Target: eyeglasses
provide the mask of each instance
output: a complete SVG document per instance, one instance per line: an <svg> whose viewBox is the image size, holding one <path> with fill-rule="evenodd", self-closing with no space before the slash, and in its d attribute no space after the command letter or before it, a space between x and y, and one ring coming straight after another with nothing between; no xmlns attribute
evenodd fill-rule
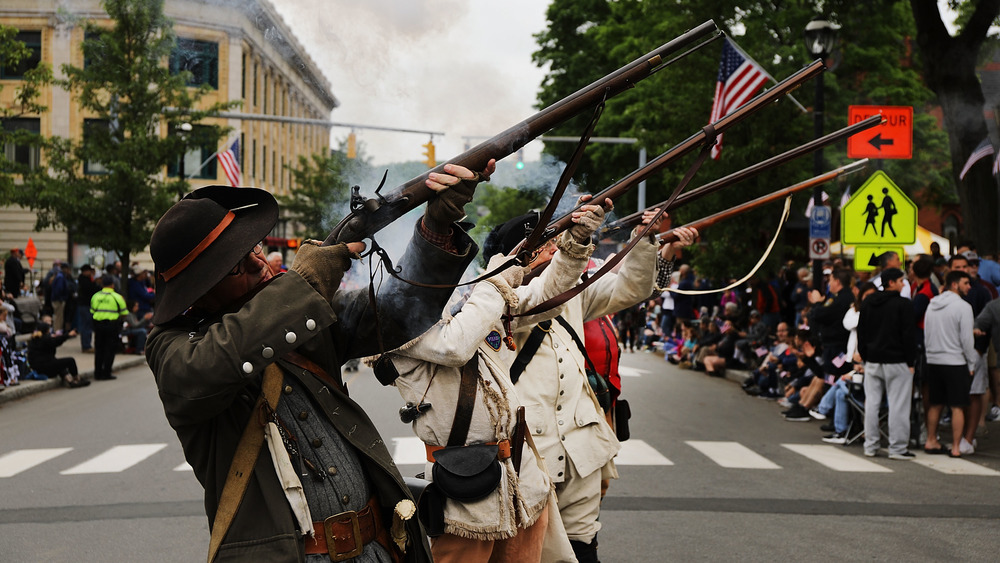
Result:
<svg viewBox="0 0 1000 563"><path fill-rule="evenodd" d="M251 253L255 255L261 255L263 250L263 246L262 242L258 242L247 256L240 260L240 262L235 266L233 270L228 273L227 276L236 276L241 275L246 272L243 266L247 258Z"/></svg>

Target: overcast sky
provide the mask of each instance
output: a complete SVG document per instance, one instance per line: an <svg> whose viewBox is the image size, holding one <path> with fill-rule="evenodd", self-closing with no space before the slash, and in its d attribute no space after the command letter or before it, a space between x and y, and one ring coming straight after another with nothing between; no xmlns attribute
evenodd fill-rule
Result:
<svg viewBox="0 0 1000 563"><path fill-rule="evenodd" d="M464 152L463 136L491 136L531 115L543 72L531 63L531 54L537 47L533 35L545 27L546 0L509 0L502 2L453 0L271 0L326 77L341 105L331 114L331 121L442 132L446 135L434 137L439 162ZM358 129L356 135L375 164L423 159L423 145L430 138L425 134L377 132ZM347 128L332 129L333 146L349 132ZM528 146L528 158L533 159L542 146L537 142Z"/></svg>
<svg viewBox="0 0 1000 563"><path fill-rule="evenodd" d="M325 75L341 105L330 116L336 122L444 132L445 136L434 136L439 162L464 152L463 136L489 137L533 114L538 88L544 73L531 62L531 54L538 48L533 35L545 28L548 0L508 0L501 2L474 0L270 0ZM393 133L357 129L356 135L375 164L422 160L427 134ZM333 127L331 145L337 146L350 130ZM526 146L526 159L534 160L541 149L540 141ZM947 12L946 0L938 0L939 6Z"/></svg>

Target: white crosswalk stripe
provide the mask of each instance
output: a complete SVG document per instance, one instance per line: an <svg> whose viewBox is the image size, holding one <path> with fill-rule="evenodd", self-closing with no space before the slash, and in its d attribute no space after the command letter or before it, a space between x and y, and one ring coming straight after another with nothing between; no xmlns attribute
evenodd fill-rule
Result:
<svg viewBox="0 0 1000 563"><path fill-rule="evenodd" d="M116 473L124 471L151 456L166 447L166 444L136 444L115 446L93 458L59 473L65 475L105 473Z"/></svg>
<svg viewBox="0 0 1000 563"><path fill-rule="evenodd" d="M651 372L648 370L620 365L619 366L618 372L620 376L625 377L640 377Z"/></svg>
<svg viewBox="0 0 1000 563"><path fill-rule="evenodd" d="M656 465L671 466L675 464L643 440L631 439L622 443L622 447L615 459L615 465Z"/></svg>
<svg viewBox="0 0 1000 563"><path fill-rule="evenodd" d="M850 453L840 446L797 444L780 444L784 447L836 471L847 472L889 473L893 470L868 460L856 454Z"/></svg>
<svg viewBox="0 0 1000 563"><path fill-rule="evenodd" d="M946 474L959 475L1000 476L1000 472L988 468L977 464L963 458L954 459L946 455L930 455L920 452L914 452L917 457L913 461L915 463Z"/></svg>
<svg viewBox="0 0 1000 563"><path fill-rule="evenodd" d="M30 449L22 450L16 450L8 453L0 457L0 478L4 478L11 477L64 454L72 450L72 448L65 448Z"/></svg>
<svg viewBox="0 0 1000 563"><path fill-rule="evenodd" d="M642 440L633 439L623 443L622 448L615 460L616 465L662 465L667 466L675 464ZM396 437L392 439L393 445L393 459L397 465L423 465L426 461L426 454L423 442L418 437Z"/></svg>
<svg viewBox="0 0 1000 563"><path fill-rule="evenodd" d="M845 448L841 446L785 443L782 447L832 470L843 472L876 473L891 473L909 464L903 462L888 462L885 457L873 461L864 457L860 448ZM168 444L134 444L115 446L81 463L59 472L62 475L117 473L126 471L164 449ZM724 468L782 470L780 465L738 442L692 440L683 442L698 451L714 464ZM13 450L0 456L0 478L9 478L56 459L74 449L69 447ZM1000 471L976 463L975 459L953 459L946 456L915 452L917 457L911 464L949 475L1000 477ZM623 443L615 462L620 466L674 466L675 464L647 442L634 438ZM421 466L425 465L425 447L418 437L392 437L394 462L398 465ZM182 462L171 469L176 472L189 472L193 469L188 463ZM180 457L175 451L172 456Z"/></svg>
<svg viewBox="0 0 1000 563"><path fill-rule="evenodd" d="M781 467L738 442L716 441L687 441L686 443L696 449L719 465L726 468L765 469L780 469Z"/></svg>

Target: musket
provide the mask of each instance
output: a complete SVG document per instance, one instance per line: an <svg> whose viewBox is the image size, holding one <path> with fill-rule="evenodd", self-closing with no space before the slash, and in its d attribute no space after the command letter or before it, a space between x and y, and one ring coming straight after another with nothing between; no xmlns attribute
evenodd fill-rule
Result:
<svg viewBox="0 0 1000 563"><path fill-rule="evenodd" d="M744 203L692 222L682 225L685 227L698 229L700 231L732 217L752 210L777 200L782 199L797 192L823 184L845 175L860 171L867 165L869 159L862 159L823 174ZM658 241L663 244L677 241L678 237L675 233L675 228L657 235Z"/></svg>
<svg viewBox="0 0 1000 563"><path fill-rule="evenodd" d="M681 207L686 204L780 165L880 124L883 120L882 115L874 115L867 119L841 129L758 163L679 195L670 206L667 211ZM645 209L608 224L601 231L602 238L623 229L635 227L641 223ZM664 206L667 202L661 202L646 209L655 209Z"/></svg>
<svg viewBox="0 0 1000 563"><path fill-rule="evenodd" d="M721 133L763 108L794 90L826 69L821 60L817 60L777 84L769 90L757 96L711 125L717 133ZM708 133L703 129L656 157L645 166L634 171L619 181L595 195L591 201L602 202L607 198L615 200L641 181L700 146L707 139ZM548 225L539 245L551 239L572 226L572 215L580 206L578 205L571 211ZM530 251L535 249L522 249L522 251Z"/></svg>
<svg viewBox="0 0 1000 563"><path fill-rule="evenodd" d="M332 231L323 244L360 241L371 236L405 213L430 199L435 192L424 184L430 173L441 173L445 164L457 164L474 171L483 170L491 159L499 160L515 152L532 140L573 117L624 91L672 62L665 59L713 34L714 36L693 47L698 48L720 37L716 24L711 19L694 28L602 78L583 88L497 135L425 173L405 183L386 195L379 194L382 185L375 191L377 198L366 199L361 196L357 187L352 188L351 211ZM676 60L687 54L683 52Z"/></svg>

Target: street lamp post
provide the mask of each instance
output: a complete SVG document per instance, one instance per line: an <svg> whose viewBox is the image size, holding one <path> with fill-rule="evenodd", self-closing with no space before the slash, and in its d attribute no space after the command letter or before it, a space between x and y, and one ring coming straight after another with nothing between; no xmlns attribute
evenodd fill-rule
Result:
<svg viewBox="0 0 1000 563"><path fill-rule="evenodd" d="M814 57L825 61L830 55L835 45L838 30L840 26L826 20L817 19L809 22L805 28L805 40L808 51ZM814 138L819 138L823 136L824 128L824 76L821 72L816 78L814 109ZM816 258L813 262L813 271L814 287L822 292L822 260ZM824 173L823 149L819 149L814 152L814 174L818 176ZM813 188L813 205L817 207L822 205L822 187L818 185Z"/></svg>
<svg viewBox="0 0 1000 563"><path fill-rule="evenodd" d="M188 138L194 126L187 122L183 122L177 126L179 136L183 142L183 151L179 162L178 175L180 183L180 189L184 191L187 146Z"/></svg>

